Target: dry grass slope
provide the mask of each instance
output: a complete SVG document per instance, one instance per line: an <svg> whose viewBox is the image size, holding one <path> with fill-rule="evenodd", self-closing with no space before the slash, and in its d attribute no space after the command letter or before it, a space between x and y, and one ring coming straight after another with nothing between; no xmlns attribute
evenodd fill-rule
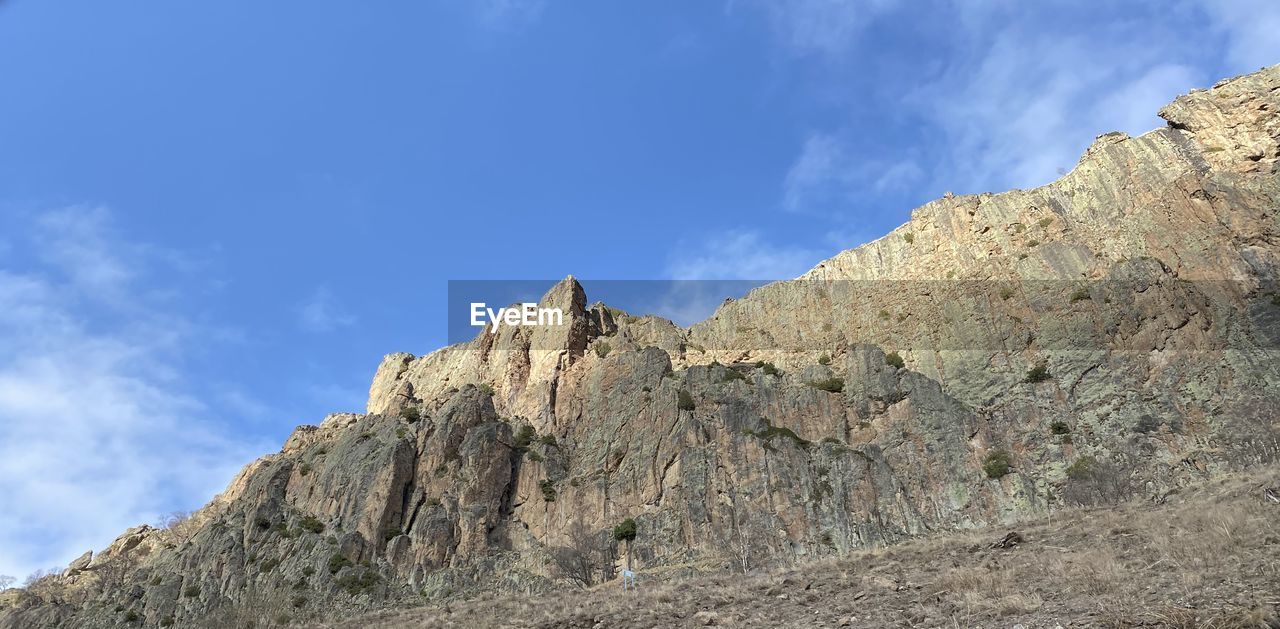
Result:
<svg viewBox="0 0 1280 629"><path fill-rule="evenodd" d="M613 628L714 626L859 627L1060 627L1280 628L1280 505L1265 490L1280 492L1280 472L1222 481L1169 496L1163 504L1138 503L1068 512L1018 526L1021 543L1000 545L1008 529L991 529L927 538L761 575L722 574L674 581L642 572L640 593L623 595L615 582L589 590L527 598L515 597L471 601L448 606L378 613L328 627L532 627Z"/></svg>

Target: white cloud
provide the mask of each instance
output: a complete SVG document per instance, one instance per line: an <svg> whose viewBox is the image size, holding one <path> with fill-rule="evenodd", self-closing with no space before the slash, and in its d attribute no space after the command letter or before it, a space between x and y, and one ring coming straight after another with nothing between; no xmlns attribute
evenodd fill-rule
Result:
<svg viewBox="0 0 1280 629"><path fill-rule="evenodd" d="M734 230L708 240L700 246L683 246L668 260L667 271L669 276L676 279L702 280L715 279L736 279L759 280L787 279L799 276L814 266L821 258L821 254L807 248L780 246L767 243L757 231Z"/></svg>
<svg viewBox="0 0 1280 629"><path fill-rule="evenodd" d="M785 176L783 206L787 211L798 212L811 205L813 197L829 195L832 188L841 189L853 179L853 174L843 149L832 135L819 134L808 137L799 155Z"/></svg>
<svg viewBox="0 0 1280 629"><path fill-rule="evenodd" d="M1254 71L1262 67L1280 63L1280 4L1272 0L1199 0L1200 5L1209 17L1215 28L1223 33L1227 40L1226 57L1232 72L1245 73Z"/></svg>
<svg viewBox="0 0 1280 629"><path fill-rule="evenodd" d="M1117 129L1136 135L1163 126L1164 122L1156 116L1156 112L1175 98L1197 84L1200 79L1200 74L1188 66L1173 64L1163 64L1152 67L1140 76L1112 91L1096 103L1093 108L1098 118L1109 121Z"/></svg>
<svg viewBox="0 0 1280 629"><path fill-rule="evenodd" d="M299 307L299 318L302 328L307 331L317 333L330 332L343 327L347 327L356 324L356 317L345 311L326 287L317 287L308 300Z"/></svg>
<svg viewBox="0 0 1280 629"><path fill-rule="evenodd" d="M834 252L794 246L779 245L768 242L757 230L730 230L699 244L682 243L668 259L666 274L672 279L665 293L652 304L640 307L639 312L651 312L685 326L704 320L728 297L739 298L755 287L773 281L791 279L801 275Z"/></svg>
<svg viewBox="0 0 1280 629"><path fill-rule="evenodd" d="M38 253L45 263L65 274L79 291L89 293L98 298L119 298L119 294L134 277L128 258L134 253L133 247L112 247L111 240L113 235L109 233L109 214L104 208L90 207L72 207L45 213L36 219L35 232L41 243Z"/></svg>
<svg viewBox="0 0 1280 629"><path fill-rule="evenodd" d="M968 46L956 51L951 63L936 80L924 84L908 97L908 104L930 125L942 131L937 143L941 154L934 173L938 186L962 192L1000 191L1012 187L1033 187L1047 183L1075 165L1083 151L1096 135L1117 130L1136 135L1160 126L1156 110L1177 95L1206 82L1204 73L1185 63L1187 47L1174 36L1138 21L1113 23L1086 34L1059 30L1044 19L1006 20L1000 29L990 29L991 21L970 16L957 22L986 30L992 36L968 38ZM980 13L983 7L969 7L968 13Z"/></svg>
<svg viewBox="0 0 1280 629"><path fill-rule="evenodd" d="M897 0L762 0L756 3L764 9L776 36L789 48L800 54L817 53L833 56L838 56L848 51L874 17L891 9L898 4Z"/></svg>
<svg viewBox="0 0 1280 629"><path fill-rule="evenodd" d="M924 176L924 172L915 161L908 159L888 163L872 158L857 160L845 150L845 144L832 134L813 134L806 140L799 154L784 178L783 208L790 212L825 215L829 217L845 216L858 207L858 200L872 191L879 193L897 192L908 188Z"/></svg>
<svg viewBox="0 0 1280 629"><path fill-rule="evenodd" d="M183 349L195 342L194 329L176 313L160 310L135 279L146 274L113 252L136 251L136 245L113 237L106 210L77 208L40 215L26 232L32 250L44 252L41 266L22 272L0 269L0 378L0 479L0 573L19 575L66 562L90 548L101 549L127 527L152 521L162 512L197 506L214 495L263 444L240 444L220 434L209 413L179 376Z"/></svg>
<svg viewBox="0 0 1280 629"><path fill-rule="evenodd" d="M1074 166L1095 135L1117 130L1137 135L1163 125L1155 112L1179 94L1211 83L1220 73L1247 72L1280 60L1280 3L1267 0L1214 1L1184 0L1161 6L1146 4L1114 8L1110 15L1082 28L1083 10L1067 3L1032 5L1001 0L933 3L914 9L947 26L938 65L927 67L912 88L884 90L893 100L882 104L919 120L919 128L935 135L924 141L930 150L928 163L918 157L884 164L874 156L885 154L882 148L863 149L860 119L850 116L849 127L811 135L783 180L783 205L788 211L827 215L852 206L863 193L904 191L926 182L929 189L980 192L1045 185ZM861 32L878 27L893 7L891 2L862 3L813 0L764 4L774 24L793 48L804 51L849 52ZM1140 14L1147 9L1171 16L1167 23ZM1188 32L1187 23L1204 25L1202 31ZM862 108L870 93L856 95Z"/></svg>

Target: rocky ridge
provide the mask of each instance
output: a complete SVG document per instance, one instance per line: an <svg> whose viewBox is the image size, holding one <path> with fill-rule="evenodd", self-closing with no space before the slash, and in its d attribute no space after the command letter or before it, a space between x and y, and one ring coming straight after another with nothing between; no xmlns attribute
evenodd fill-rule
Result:
<svg viewBox="0 0 1280 629"><path fill-rule="evenodd" d="M218 626L282 624L393 605L445 600L482 591L537 592L564 586L563 549L598 547L590 578L606 578L624 551L639 570L743 571L885 545L924 534L1018 520L1065 507L1141 496L1159 500L1181 487L1277 459L1280 365L1274 345L1280 311L1274 278L1280 246L1280 65L1180 97L1160 112L1169 125L1138 137L1101 135L1069 174L1036 190L946 197L916 209L908 223L875 242L836 255L798 279L760 287L690 328L591 304L573 277L554 286L541 300L567 314L560 328L507 328L422 357L391 353L376 370L365 414L337 414L295 430L281 451L249 464L221 495L178 527L136 529L34 588L0 594L0 627ZM643 533L626 549L608 544L612 526L633 517Z"/></svg>

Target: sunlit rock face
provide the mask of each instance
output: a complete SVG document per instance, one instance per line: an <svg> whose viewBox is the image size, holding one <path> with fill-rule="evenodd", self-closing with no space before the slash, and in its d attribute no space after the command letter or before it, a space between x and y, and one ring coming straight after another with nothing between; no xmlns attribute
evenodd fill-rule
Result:
<svg viewBox="0 0 1280 629"><path fill-rule="evenodd" d="M184 524L163 530L139 526L40 587L0 597L0 627L109 627L134 619L148 626L230 626L274 618L315 619L410 601L437 600L489 591L534 592L559 585L549 557L582 533L605 540L619 521L634 517L640 534L610 558L642 570L746 570L954 529L1038 516L1070 504L1140 496L1158 499L1179 487L1276 460L1280 387L1280 290L1275 281L1280 242L1280 66L1178 98L1160 112L1170 125L1138 137L1101 135L1072 171L1041 189L943 198L918 208L908 223L884 237L820 263L801 278L761 287L690 328L593 304L573 277L551 287L540 304L562 309L564 326L502 328L425 356L389 354L374 374L366 414L337 414L296 430L280 451L248 465L224 492Z"/></svg>

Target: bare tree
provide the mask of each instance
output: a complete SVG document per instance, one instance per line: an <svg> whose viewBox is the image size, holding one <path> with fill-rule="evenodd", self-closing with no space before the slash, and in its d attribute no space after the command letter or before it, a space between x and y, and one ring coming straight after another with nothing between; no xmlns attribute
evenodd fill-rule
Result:
<svg viewBox="0 0 1280 629"><path fill-rule="evenodd" d="M165 532L165 541L171 543L178 544L188 541L198 530L197 522L193 518L195 512L185 511L175 511L160 517L156 523L157 527Z"/></svg>
<svg viewBox="0 0 1280 629"><path fill-rule="evenodd" d="M1101 461L1091 456L1083 456L1066 469L1068 480L1061 494L1066 503L1080 505L1113 504L1127 499L1134 493L1135 487L1131 472L1127 467L1108 461Z"/></svg>
<svg viewBox="0 0 1280 629"><path fill-rule="evenodd" d="M0 591L8 589L16 582L16 578L8 575L0 575Z"/></svg>
<svg viewBox="0 0 1280 629"><path fill-rule="evenodd" d="M117 555L108 555L99 559L92 571L99 576L101 587L104 591L119 589L131 584L133 576L133 564L125 556Z"/></svg>
<svg viewBox="0 0 1280 629"><path fill-rule="evenodd" d="M568 579L583 587L590 587L613 577L613 566L616 559L616 547L607 531L590 532L580 521L575 521L568 530L569 545L551 549L551 557L558 576Z"/></svg>
<svg viewBox="0 0 1280 629"><path fill-rule="evenodd" d="M23 583L23 587L29 592L43 597L52 594L60 589L57 577L63 570L57 567L46 570L37 570L27 576Z"/></svg>

